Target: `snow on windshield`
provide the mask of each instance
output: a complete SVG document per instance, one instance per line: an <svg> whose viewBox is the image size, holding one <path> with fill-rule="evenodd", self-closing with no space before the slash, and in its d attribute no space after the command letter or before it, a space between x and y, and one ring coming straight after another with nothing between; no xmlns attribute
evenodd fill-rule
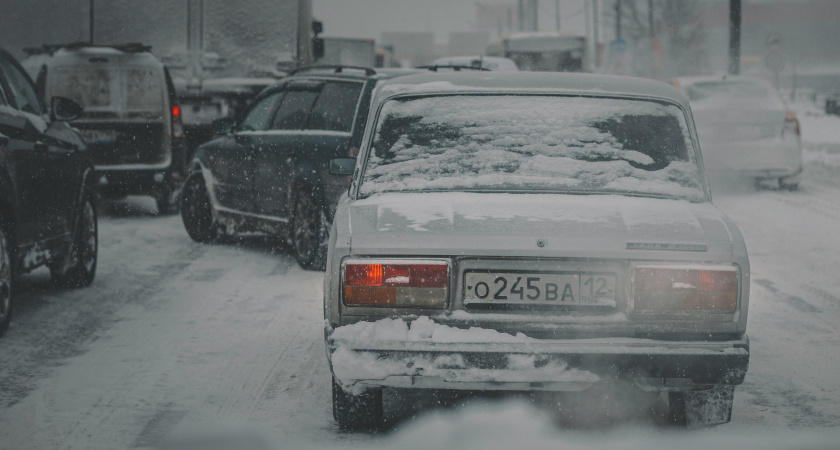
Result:
<svg viewBox="0 0 840 450"><path fill-rule="evenodd" d="M700 172L681 110L675 106L649 101L578 97L522 95L445 95L391 100L382 107L360 190L362 195L388 191L461 190L521 191L525 190L653 194L700 200L704 198Z"/></svg>

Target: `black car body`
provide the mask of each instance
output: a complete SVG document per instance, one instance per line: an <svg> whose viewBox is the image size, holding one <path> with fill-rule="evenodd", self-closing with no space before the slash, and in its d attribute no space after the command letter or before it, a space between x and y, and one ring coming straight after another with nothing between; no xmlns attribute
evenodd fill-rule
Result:
<svg viewBox="0 0 840 450"><path fill-rule="evenodd" d="M95 200L96 182L93 165L80 134L64 122L82 114L81 107L73 101L58 97L52 99L50 113L37 93L34 84L10 54L0 50L0 336L6 331L11 315L14 277L44 265L49 266L52 277L57 284L82 287L91 283L95 274L97 245Z"/></svg>
<svg viewBox="0 0 840 450"><path fill-rule="evenodd" d="M184 158L184 134L175 87L166 68L150 51L150 47L139 44L107 45L78 44L50 45L25 50L31 55L21 63L33 78L41 95L46 98L58 95L73 99L85 108L85 115L73 124L82 131L97 170L100 195L107 198L117 198L127 195L150 195L156 198L160 212L171 212L177 204L176 191L183 176Z"/></svg>
<svg viewBox="0 0 840 450"><path fill-rule="evenodd" d="M349 177L330 175L329 162L332 158L354 156L361 141L372 92L380 80L420 72L416 70L384 71L337 66L326 68L313 68L296 72L260 93L228 133L198 148L190 165L182 199L182 214L189 236L198 241L209 241L222 234L258 231L288 238L298 261L303 268L323 268L328 229L338 198L349 187Z"/></svg>

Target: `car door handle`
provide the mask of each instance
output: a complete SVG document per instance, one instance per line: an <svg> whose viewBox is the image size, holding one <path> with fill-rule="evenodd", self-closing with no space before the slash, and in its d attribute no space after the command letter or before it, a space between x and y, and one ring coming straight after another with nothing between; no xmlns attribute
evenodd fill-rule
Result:
<svg viewBox="0 0 840 450"><path fill-rule="evenodd" d="M41 141L36 141L34 144L34 150L40 152L46 152L49 148L49 146L45 143Z"/></svg>

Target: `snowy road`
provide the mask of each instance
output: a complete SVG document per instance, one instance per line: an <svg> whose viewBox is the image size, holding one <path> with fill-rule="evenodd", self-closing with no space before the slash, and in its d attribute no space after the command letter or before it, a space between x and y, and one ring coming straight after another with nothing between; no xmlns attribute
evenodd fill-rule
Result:
<svg viewBox="0 0 840 450"><path fill-rule="evenodd" d="M101 247L98 274L92 288L76 291L53 290L46 270L27 275L19 282L15 315L7 335L0 340L0 448L151 448L171 430L209 424L248 424L275 437L328 444L377 440L379 436L340 433L331 418L330 379L323 350L320 273L302 271L288 254L266 251L260 239L247 239L233 245L202 245L190 242L177 216L157 217L152 200L139 198L102 208L100 220ZM748 330L752 343L752 359L746 382L737 389L732 422L716 429L766 431L836 428L840 425L840 205L840 164L826 166L822 154L811 154L800 192L755 191L747 184L715 188L715 203L736 221L745 235L752 263L751 304ZM645 426L662 427L654 416L627 421ZM411 425L397 420L411 411L392 412L392 429Z"/></svg>

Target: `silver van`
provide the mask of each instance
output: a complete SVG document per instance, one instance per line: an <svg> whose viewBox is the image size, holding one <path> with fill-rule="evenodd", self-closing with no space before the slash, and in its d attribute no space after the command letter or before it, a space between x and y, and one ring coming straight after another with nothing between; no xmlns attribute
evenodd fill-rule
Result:
<svg viewBox="0 0 840 450"><path fill-rule="evenodd" d="M50 45L26 50L30 56L21 63L36 82L37 88L45 98L60 96L73 99L84 107L84 115L74 123L85 139L96 167L100 194L106 198L117 198L127 195L152 195L161 213L173 212L177 207L177 185L183 174L184 158L184 135L180 109L173 83L165 67L150 51L150 47L139 44L109 45L80 44Z"/></svg>

